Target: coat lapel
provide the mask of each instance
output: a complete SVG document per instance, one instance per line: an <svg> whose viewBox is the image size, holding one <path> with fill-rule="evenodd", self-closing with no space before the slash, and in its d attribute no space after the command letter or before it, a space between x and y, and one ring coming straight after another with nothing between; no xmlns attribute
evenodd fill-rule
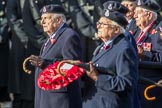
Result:
<svg viewBox="0 0 162 108"><path fill-rule="evenodd" d="M118 43L121 39L125 37L122 33L121 35L114 37L113 41L109 44L109 48L105 50L103 50L103 51L99 53L95 56L92 58L92 62L94 62L98 60L99 59L113 48L114 45Z"/></svg>
<svg viewBox="0 0 162 108"><path fill-rule="evenodd" d="M48 39L46 39L40 50L40 54L39 55L41 56L43 52L45 45L45 44L47 40Z"/></svg>
<svg viewBox="0 0 162 108"><path fill-rule="evenodd" d="M142 41L143 42L145 42L147 39L149 35L149 33L147 32L144 37Z"/></svg>
<svg viewBox="0 0 162 108"><path fill-rule="evenodd" d="M97 54L95 54L97 55L93 57L92 60L94 62L101 58L102 56L112 49L113 46L112 43L109 45L109 48L100 52ZM101 47L100 46L100 48L101 48Z"/></svg>
<svg viewBox="0 0 162 108"><path fill-rule="evenodd" d="M96 56L99 52L101 48L104 44L103 42L101 45L97 46L97 47L93 53L93 56Z"/></svg>

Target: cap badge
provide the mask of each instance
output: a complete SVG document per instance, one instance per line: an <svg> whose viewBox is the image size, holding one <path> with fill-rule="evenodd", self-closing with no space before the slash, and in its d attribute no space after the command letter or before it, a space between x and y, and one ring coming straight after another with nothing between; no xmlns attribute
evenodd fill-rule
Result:
<svg viewBox="0 0 162 108"><path fill-rule="evenodd" d="M47 10L45 6L43 8L43 12L47 12Z"/></svg>
<svg viewBox="0 0 162 108"><path fill-rule="evenodd" d="M109 4L108 9L111 10L112 10L112 4Z"/></svg>
<svg viewBox="0 0 162 108"><path fill-rule="evenodd" d="M109 10L106 9L105 14L106 17L110 16L109 15Z"/></svg>
<svg viewBox="0 0 162 108"><path fill-rule="evenodd" d="M141 6L140 5L142 4L141 1L142 0L138 0L137 5Z"/></svg>

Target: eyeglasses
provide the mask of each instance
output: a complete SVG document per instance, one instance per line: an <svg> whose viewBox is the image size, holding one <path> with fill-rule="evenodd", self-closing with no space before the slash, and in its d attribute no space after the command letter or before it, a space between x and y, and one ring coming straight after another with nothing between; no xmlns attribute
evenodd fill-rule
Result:
<svg viewBox="0 0 162 108"><path fill-rule="evenodd" d="M111 24L107 24L102 22L97 21L99 22L96 22L96 25L99 26L111 26Z"/></svg>

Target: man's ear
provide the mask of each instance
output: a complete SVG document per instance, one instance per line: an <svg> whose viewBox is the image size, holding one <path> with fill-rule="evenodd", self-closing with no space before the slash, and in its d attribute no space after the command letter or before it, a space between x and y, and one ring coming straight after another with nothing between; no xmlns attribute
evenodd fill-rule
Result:
<svg viewBox="0 0 162 108"><path fill-rule="evenodd" d="M57 23L61 23L62 22L62 18L60 17L58 17L56 21Z"/></svg>
<svg viewBox="0 0 162 108"><path fill-rule="evenodd" d="M154 13L150 12L148 14L149 17L147 17L151 20L153 18L153 14Z"/></svg>
<svg viewBox="0 0 162 108"><path fill-rule="evenodd" d="M118 27L115 27L115 32L117 35L120 31L120 27L116 26Z"/></svg>

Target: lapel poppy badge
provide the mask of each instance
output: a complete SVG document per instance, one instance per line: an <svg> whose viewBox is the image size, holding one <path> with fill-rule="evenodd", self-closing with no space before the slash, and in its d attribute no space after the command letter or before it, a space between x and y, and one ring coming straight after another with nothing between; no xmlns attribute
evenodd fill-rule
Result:
<svg viewBox="0 0 162 108"><path fill-rule="evenodd" d="M53 44L56 42L56 39L52 39L54 38L50 39L52 45Z"/></svg>

